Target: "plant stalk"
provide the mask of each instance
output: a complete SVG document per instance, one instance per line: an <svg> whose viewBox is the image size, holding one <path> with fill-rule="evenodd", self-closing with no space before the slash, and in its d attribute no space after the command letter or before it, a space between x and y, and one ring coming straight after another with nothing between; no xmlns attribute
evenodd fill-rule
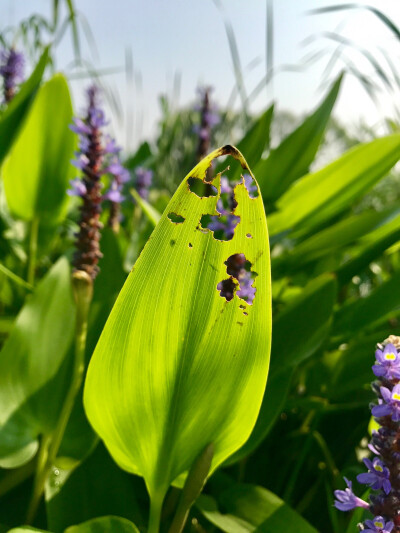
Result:
<svg viewBox="0 0 400 533"><path fill-rule="evenodd" d="M27 523L31 524L35 517L37 509L44 491L47 478L57 456L74 404L76 397L82 383L85 366L85 353L88 323L88 316L93 293L93 283L89 275L83 271L76 271L73 275L73 291L77 307L75 337L75 349L73 370L70 387L68 391L54 432L46 438L46 448L42 447L40 452L32 497L28 511L27 519Z"/></svg>
<svg viewBox="0 0 400 533"><path fill-rule="evenodd" d="M35 216L32 220L30 228L29 246L28 257L28 261L27 282L32 286L34 286L37 255L37 250L39 227L39 218Z"/></svg>

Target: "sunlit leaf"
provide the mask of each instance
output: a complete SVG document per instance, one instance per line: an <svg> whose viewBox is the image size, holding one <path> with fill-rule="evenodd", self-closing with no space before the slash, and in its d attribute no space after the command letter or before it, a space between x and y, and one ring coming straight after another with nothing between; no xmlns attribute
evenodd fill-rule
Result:
<svg viewBox="0 0 400 533"><path fill-rule="evenodd" d="M236 206L235 215L241 217L232 240L221 241L214 238L213 231L199 227L204 214L215 215L219 194L200 197L189 189L196 182L201 183L212 160L221 155L233 155L250 174L243 157L232 147L227 146L214 152L197 165L185 179L173 197L118 297L89 365L84 398L87 415L118 464L126 470L139 473L144 477L151 496L160 500L169 485L178 475L187 470L203 449L213 441L215 448L213 469L245 442L254 426L264 391L269 362L270 332L270 272L267 228L261 196L252 199L242 181L235 188ZM254 282L256 290L254 302L250 305L236 294L228 301L217 288L218 283L230 278L225 262L234 254L244 254L256 276ZM171 212L185 219L182 223L173 222L167 217ZM213 184L219 188L218 174Z"/></svg>
<svg viewBox="0 0 400 533"><path fill-rule="evenodd" d="M66 356L71 345L74 328L74 316L75 312L71 294L69 265L65 259L60 259L40 283L19 314L12 330L0 353L0 464L7 467L14 467L26 462L35 454L38 435L51 432L55 425L63 399L69 373L69 360Z"/></svg>
<svg viewBox="0 0 400 533"><path fill-rule="evenodd" d="M65 78L58 74L43 86L40 90L25 123L4 164L3 173L5 191L8 205L12 214L26 221L30 221L36 218L40 219L41 224L55 224L64 214L68 197L66 193L69 180L74 177L76 171L70 163L75 145L75 136L69 128L72 118L72 106L68 87Z"/></svg>
<svg viewBox="0 0 400 533"><path fill-rule="evenodd" d="M78 525L72 526L66 529L64 533L139 533L138 528L133 523L126 519L115 516L105 516L93 519Z"/></svg>
<svg viewBox="0 0 400 533"><path fill-rule="evenodd" d="M219 508L214 499L209 496L201 496L196 505L210 522L226 533L251 533L257 531L264 533L275 533L279 531L287 531L301 533L317 533L317 530L281 499L270 491L260 486L245 484L237 484L222 493L218 500L223 512Z"/></svg>
<svg viewBox="0 0 400 533"><path fill-rule="evenodd" d="M278 212L271 215L269 219L269 226L271 234L275 234L285 231L304 231L328 220L350 206L352 202L369 189L391 169L400 158L400 134L395 134L377 139L367 144L360 145L350 150L340 158L319 171L304 177L292 186L277 202Z"/></svg>
<svg viewBox="0 0 400 533"><path fill-rule="evenodd" d="M15 139L23 123L27 116L39 88L46 65L48 61L49 49L46 48L41 57L35 69L28 80L22 85L18 93L7 107L3 114L0 115L0 165L7 154Z"/></svg>

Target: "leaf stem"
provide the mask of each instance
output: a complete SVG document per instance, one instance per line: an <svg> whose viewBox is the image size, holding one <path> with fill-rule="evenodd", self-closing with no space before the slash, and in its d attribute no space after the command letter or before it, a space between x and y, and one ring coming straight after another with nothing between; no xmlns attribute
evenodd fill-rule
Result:
<svg viewBox="0 0 400 533"><path fill-rule="evenodd" d="M162 493L161 497L158 493L150 498L150 513L149 518L148 533L159 533L160 525L161 513L163 504L164 496Z"/></svg>
<svg viewBox="0 0 400 533"><path fill-rule="evenodd" d="M39 457L32 498L29 508L27 518L27 523L30 524L35 517L40 500L44 491L46 480L50 470L54 463L66 429L74 404L76 396L81 386L84 373L85 363L85 353L88 323L88 318L93 289L92 281L86 272L78 271L73 274L73 290L77 308L75 338L75 352L73 370L70 387L68 391L54 432L48 437L49 441L46 441L46 448L41 448Z"/></svg>
<svg viewBox="0 0 400 533"><path fill-rule="evenodd" d="M39 218L35 216L32 220L30 228L29 248L28 257L28 263L27 282L32 286L34 285L35 277L36 264L37 254L37 248L39 228Z"/></svg>

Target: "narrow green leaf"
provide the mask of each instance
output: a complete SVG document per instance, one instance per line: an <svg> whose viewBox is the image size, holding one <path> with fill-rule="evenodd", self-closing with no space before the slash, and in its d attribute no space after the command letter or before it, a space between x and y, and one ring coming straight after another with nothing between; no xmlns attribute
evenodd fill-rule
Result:
<svg viewBox="0 0 400 533"><path fill-rule="evenodd" d="M11 150L3 168L3 173L5 192L9 208L13 215L27 221L31 221L36 217L40 219L41 224L54 224L63 217L68 197L66 193L68 182L74 175L75 170L70 163L75 145L75 136L69 128L72 120L72 106L68 87L65 79L62 75L57 74L41 88L22 130Z"/></svg>
<svg viewBox="0 0 400 533"><path fill-rule="evenodd" d="M12 330L0 353L0 464L7 467L18 466L28 461L37 449L37 437L52 430L57 419L65 390L69 367L69 361L66 357L73 338L75 310L71 295L69 266L65 259L60 259L40 283L19 314Z"/></svg>
<svg viewBox="0 0 400 533"><path fill-rule="evenodd" d="M204 448L212 442L215 448L212 470L246 441L255 423L264 391L269 362L270 330L270 277L267 227L261 196L250 198L243 181L235 187L236 206L235 215L240 217L233 240L223 241L215 239L211 230L200 228L202 215L215 215L219 194L200 197L190 190L194 180L204 180L207 169L216 157L229 154L239 160L246 172L251 173L243 157L235 148L227 146L215 151L198 164L184 180L173 197L124 286L104 329L90 363L85 386L84 402L88 418L120 466L131 472L138 472L144 477L151 497L160 501L171 482L180 474L186 471ZM249 305L236 294L229 302L219 292L217 285L229 277L225 263L231 255L242 253L251 264L251 270L257 273L254 283L256 293L253 305ZM182 223L172 222L168 217L171 212L184 218ZM219 189L219 174L213 182Z"/></svg>
<svg viewBox="0 0 400 533"><path fill-rule="evenodd" d="M222 493L218 499L220 505L224 512L219 511L217 505L210 496L202 496L198 499L197 506L206 518L213 524L226 533L251 533L255 531L262 533L275 533L279 531L284 531L300 533L317 533L316 529L312 526L275 494L262 487L248 484L237 484Z"/></svg>
<svg viewBox="0 0 400 533"><path fill-rule="evenodd" d="M115 516L105 516L103 517L99 517L75 526L72 526L66 529L64 533L139 533L138 528L133 523L126 519Z"/></svg>
<svg viewBox="0 0 400 533"><path fill-rule="evenodd" d="M48 61L49 53L48 46L43 53L35 69L28 80L22 85L18 93L0 116L0 165L7 154L15 139L23 123L27 116L40 85L44 71Z"/></svg>
<svg viewBox="0 0 400 533"><path fill-rule="evenodd" d="M270 142L271 126L274 108L273 104L258 118L237 146L238 150L246 155L246 159L250 167L254 167L259 161L263 153L269 146ZM216 166L216 172L222 172L227 166L223 163ZM240 169L233 176L233 180L240 179Z"/></svg>
<svg viewBox="0 0 400 533"><path fill-rule="evenodd" d="M161 218L161 214L150 204L146 200L141 197L135 189L131 189L131 193L133 197L141 208L150 222L155 227Z"/></svg>
<svg viewBox="0 0 400 533"><path fill-rule="evenodd" d="M390 222L397 213L399 213L399 208L395 206L379 212L373 211L366 211L359 214L348 217L329 227L313 235L304 241L296 245L289 253L284 256L276 258L272 263L274 273L283 272L287 275L289 269L296 270L301 266L317 259L327 254L333 253L357 240L373 230L382 227L386 222Z"/></svg>
<svg viewBox="0 0 400 533"><path fill-rule="evenodd" d="M400 134L394 134L356 147L350 150L340 158L319 171L304 177L292 186L288 192L281 197L277 205L279 211L271 215L269 219L269 227L272 235L285 231L304 231L328 220L351 205L354 200L369 189L380 179L387 174L400 158Z"/></svg>
<svg viewBox="0 0 400 533"><path fill-rule="evenodd" d="M344 305L339 311L335 319L334 329L334 333L339 334L343 334L347 332L361 332L367 325L384 318L387 314L400 310L400 292L398 289L400 282L400 271L396 271L388 280L380 285L370 294L366 297Z"/></svg>
<svg viewBox="0 0 400 533"><path fill-rule="evenodd" d="M372 261L376 259L388 248L393 244L400 240L400 215L394 218L362 238L358 244L349 251L350 257L336 272L337 277L339 284L343 284L347 283L356 275L363 271Z"/></svg>
<svg viewBox="0 0 400 533"><path fill-rule="evenodd" d="M282 142L277 148L272 150L267 159L261 160L255 168L255 172L259 179L260 186L264 200L268 202L274 202L286 191L293 181L307 173L318 149L333 108L337 98L342 80L342 74L335 82L321 105L294 131L287 137Z"/></svg>

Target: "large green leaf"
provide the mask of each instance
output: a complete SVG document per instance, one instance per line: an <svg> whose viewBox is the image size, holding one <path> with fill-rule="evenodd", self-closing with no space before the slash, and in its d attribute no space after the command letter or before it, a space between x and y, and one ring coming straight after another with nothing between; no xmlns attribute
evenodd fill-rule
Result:
<svg viewBox="0 0 400 533"><path fill-rule="evenodd" d="M4 164L3 172L5 192L9 208L13 215L27 221L39 218L42 224L54 224L63 216L68 198L66 194L69 180L74 176L75 170L70 164L75 144L75 136L69 128L72 118L72 106L67 82L62 75L57 74L41 88L25 123Z"/></svg>
<svg viewBox="0 0 400 533"><path fill-rule="evenodd" d="M340 158L322 169L301 179L290 188L279 200L277 206L279 211L271 215L269 219L269 228L272 235L285 231L295 231L302 232L304 228L309 229L328 220L350 206L353 201L370 188L391 169L400 158L400 134L393 135L378 139L350 150Z"/></svg>
<svg viewBox="0 0 400 533"><path fill-rule="evenodd" d="M0 465L7 467L13 467L28 461L36 451L38 436L52 431L56 422L66 389L70 362L67 355L73 339L75 310L71 293L69 264L62 257L40 283L19 314L12 330L0 353Z"/></svg>
<svg viewBox="0 0 400 533"><path fill-rule="evenodd" d="M184 180L173 197L126 282L112 311L89 365L85 388L84 401L88 418L120 466L128 471L140 473L144 477L150 494L155 501L162 498L168 486L178 475L187 470L203 449L213 441L215 448L213 469L245 442L254 426L263 395L268 370L271 326L269 249L266 222L261 196L250 198L243 181L235 187L236 206L235 215L241 218L232 240L223 241L215 239L212 231L199 227L203 214L217 215L216 206L219 195L200 197L190 190L194 179L200 183L205 178L207 169L215 157L228 154L238 159L247 173L251 172L240 153L232 147L227 146L215 151L198 164ZM234 254L244 254L256 276L254 283L256 293L253 305L249 305L236 294L229 302L221 295L216 285L229 278L225 261ZM174 223L167 217L171 213L185 217L183 223ZM213 183L219 188L219 174Z"/></svg>
<svg viewBox="0 0 400 533"><path fill-rule="evenodd" d="M126 519L115 516L104 516L102 517L96 518L78 525L72 526L66 529L64 533L139 533L138 528L133 523Z"/></svg>
<svg viewBox="0 0 400 533"><path fill-rule="evenodd" d="M255 531L262 533L275 533L282 531L301 533L317 533L317 530L313 527L279 497L263 487L247 484L237 484L222 493L217 500L224 512L220 511L214 499L209 496L201 496L196 505L207 519L221 530L227 533L251 533Z"/></svg>
<svg viewBox="0 0 400 533"><path fill-rule="evenodd" d="M48 61L49 49L46 48L41 57L35 69L28 80L22 85L18 93L0 116L0 165L7 154L15 139L29 111L34 100L40 85L44 71Z"/></svg>
<svg viewBox="0 0 400 533"><path fill-rule="evenodd" d="M287 137L283 141L277 148L272 150L267 159L261 160L255 168L255 172L258 178L263 197L268 202L273 202L282 195L294 180L307 173L318 149L338 94L342 79L341 75L335 82L321 105L295 130Z"/></svg>
<svg viewBox="0 0 400 533"><path fill-rule="evenodd" d="M283 407L288 393L293 373L293 368L308 357L315 353L325 339L329 331L336 295L336 283L332 275L323 275L310 283L298 297L294 298L286 308L273 320L273 337L271 351L271 368L263 401L256 424L249 439L234 455L227 460L228 464L238 461L255 450L265 438L273 426Z"/></svg>

